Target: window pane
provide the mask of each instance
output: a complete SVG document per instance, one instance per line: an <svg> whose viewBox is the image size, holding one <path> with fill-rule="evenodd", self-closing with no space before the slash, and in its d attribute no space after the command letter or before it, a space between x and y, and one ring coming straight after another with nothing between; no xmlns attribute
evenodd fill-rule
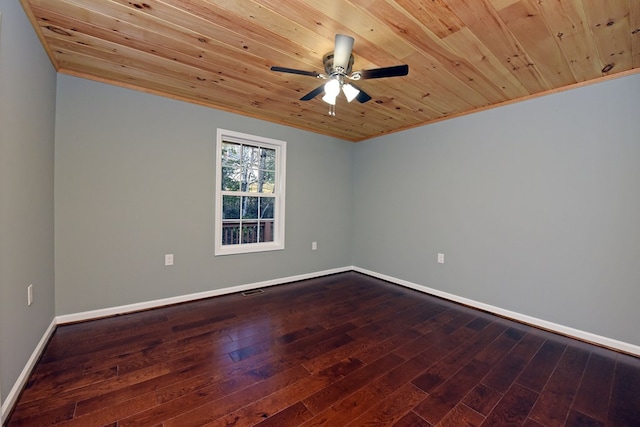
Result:
<svg viewBox="0 0 640 427"><path fill-rule="evenodd" d="M234 221L232 222L223 222L222 227L222 245L240 244L240 223Z"/></svg>
<svg viewBox="0 0 640 427"><path fill-rule="evenodd" d="M245 191L252 192L258 192L258 185L259 187L258 181L259 171L256 167L252 166L248 166L245 170L245 176L246 184Z"/></svg>
<svg viewBox="0 0 640 427"><path fill-rule="evenodd" d="M243 155L242 158L243 163L247 166L253 166L257 165L259 160L260 154L260 148L255 146L243 145L242 150Z"/></svg>
<svg viewBox="0 0 640 427"><path fill-rule="evenodd" d="M224 167L222 169L222 187L221 187L223 191L240 191L240 186L239 175L236 168Z"/></svg>
<svg viewBox="0 0 640 427"><path fill-rule="evenodd" d="M222 145L222 166L232 166L236 167L240 165L241 155L241 147L239 144L224 142Z"/></svg>
<svg viewBox="0 0 640 427"><path fill-rule="evenodd" d="M242 223L242 243L258 243L258 223Z"/></svg>
<svg viewBox="0 0 640 427"><path fill-rule="evenodd" d="M260 197L260 219L274 219L274 198L270 197Z"/></svg>
<svg viewBox="0 0 640 427"><path fill-rule="evenodd" d="M243 205L242 208L242 219L258 219L258 197L243 197L242 200Z"/></svg>
<svg viewBox="0 0 640 427"><path fill-rule="evenodd" d="M275 173L271 171L261 171L260 182L262 184L258 192L271 194L275 193Z"/></svg>
<svg viewBox="0 0 640 427"><path fill-rule="evenodd" d="M274 234L273 230L274 226L274 222L272 221L260 221L260 241L263 242L270 242L274 241Z"/></svg>
<svg viewBox="0 0 640 427"><path fill-rule="evenodd" d="M248 177L246 191L250 192L259 193L266 193L273 194L275 189L275 173L270 171L266 171L255 168L251 168L251 170L247 173Z"/></svg>
<svg viewBox="0 0 640 427"><path fill-rule="evenodd" d="M233 196L223 196L222 209L223 216L223 220L226 219L240 219L240 201L241 197Z"/></svg>
<svg viewBox="0 0 640 427"><path fill-rule="evenodd" d="M275 171L276 165L276 153L274 149L261 148L261 163L260 167L266 170Z"/></svg>

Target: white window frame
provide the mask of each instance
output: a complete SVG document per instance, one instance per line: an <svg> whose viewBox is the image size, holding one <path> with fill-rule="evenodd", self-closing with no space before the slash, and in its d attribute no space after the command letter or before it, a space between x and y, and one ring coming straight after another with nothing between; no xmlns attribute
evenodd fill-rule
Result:
<svg viewBox="0 0 640 427"><path fill-rule="evenodd" d="M217 133L216 151L215 206L215 245L214 256L278 250L283 250L285 246L285 193L286 171L286 141L277 140L218 128ZM222 150L223 142L229 142L240 143L267 148L275 150L276 160L274 210L274 219L273 242L243 243L228 245L222 245L222 227L223 223L222 196L240 192L232 192L222 191Z"/></svg>

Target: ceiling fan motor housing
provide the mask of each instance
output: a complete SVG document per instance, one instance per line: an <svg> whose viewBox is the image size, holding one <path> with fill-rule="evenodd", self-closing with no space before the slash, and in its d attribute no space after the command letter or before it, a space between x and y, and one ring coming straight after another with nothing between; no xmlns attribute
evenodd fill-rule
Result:
<svg viewBox="0 0 640 427"><path fill-rule="evenodd" d="M326 73L331 76L336 74L347 75L351 73L354 61L354 57L351 53L349 60L346 70L341 67L334 67L334 52L329 52L323 56L323 60L324 68Z"/></svg>

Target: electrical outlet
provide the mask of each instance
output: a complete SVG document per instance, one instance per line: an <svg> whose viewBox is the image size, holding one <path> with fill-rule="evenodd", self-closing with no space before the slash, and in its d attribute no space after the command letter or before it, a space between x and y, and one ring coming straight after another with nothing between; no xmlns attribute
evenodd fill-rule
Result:
<svg viewBox="0 0 640 427"><path fill-rule="evenodd" d="M34 285L30 284L27 289L27 300L28 306L31 306L33 302L33 286Z"/></svg>
<svg viewBox="0 0 640 427"><path fill-rule="evenodd" d="M445 255L442 253L438 253L437 256L437 263L444 264L445 260Z"/></svg>
<svg viewBox="0 0 640 427"><path fill-rule="evenodd" d="M172 254L165 254L165 266L170 266L174 265L174 255Z"/></svg>
<svg viewBox="0 0 640 427"><path fill-rule="evenodd" d="M315 242L312 242L312 250L315 250L313 251L317 250L317 242L313 241Z"/></svg>

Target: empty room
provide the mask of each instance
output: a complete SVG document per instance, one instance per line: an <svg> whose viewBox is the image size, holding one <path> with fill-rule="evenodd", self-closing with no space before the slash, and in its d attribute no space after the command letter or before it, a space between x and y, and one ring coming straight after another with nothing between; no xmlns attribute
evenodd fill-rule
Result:
<svg viewBox="0 0 640 427"><path fill-rule="evenodd" d="M633 0L357 0L320 2L307 0L0 0L0 420L3 426L535 426L640 426L640 32L640 2Z"/></svg>

